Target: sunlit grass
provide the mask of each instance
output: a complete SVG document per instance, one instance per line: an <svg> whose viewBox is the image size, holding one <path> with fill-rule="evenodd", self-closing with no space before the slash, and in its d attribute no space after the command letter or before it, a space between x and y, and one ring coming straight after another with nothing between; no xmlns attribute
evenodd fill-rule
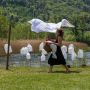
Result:
<svg viewBox="0 0 90 90"><path fill-rule="evenodd" d="M65 73L65 69L63 67L55 66L53 70L53 73L47 73L48 69L48 67L39 67L35 68L31 67L23 67L13 68L9 68L11 69L7 71L3 68L0 69L0 90L90 90L90 67L86 67L78 68L75 67L71 69L71 73Z"/></svg>

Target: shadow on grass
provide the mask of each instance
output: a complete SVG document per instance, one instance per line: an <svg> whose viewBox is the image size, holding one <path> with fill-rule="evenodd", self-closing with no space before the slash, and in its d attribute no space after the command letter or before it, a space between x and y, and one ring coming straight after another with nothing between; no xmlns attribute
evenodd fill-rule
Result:
<svg viewBox="0 0 90 90"><path fill-rule="evenodd" d="M72 71L68 72L64 71L54 71L50 73L55 73L53 74L58 73L66 73L64 74L73 73L79 73L83 71ZM39 73L47 73L45 72L49 73L51 72L43 71L36 71Z"/></svg>
<svg viewBox="0 0 90 90"><path fill-rule="evenodd" d="M55 71L51 73L80 73L82 71L72 71L68 72L64 71Z"/></svg>

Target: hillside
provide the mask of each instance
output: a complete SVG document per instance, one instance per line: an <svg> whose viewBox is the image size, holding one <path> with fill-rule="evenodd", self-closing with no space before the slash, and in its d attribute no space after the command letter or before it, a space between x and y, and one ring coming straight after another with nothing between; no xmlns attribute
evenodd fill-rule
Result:
<svg viewBox="0 0 90 90"><path fill-rule="evenodd" d="M90 13L90 1L88 0L0 0L0 7L4 10L3 14L7 16L11 15L12 14L16 17L16 21L18 21L18 20L22 22L33 18L39 18L44 20L47 21L49 20L55 22L53 21L57 22L61 20L61 18L69 18L74 14L72 13L79 14L82 12Z"/></svg>

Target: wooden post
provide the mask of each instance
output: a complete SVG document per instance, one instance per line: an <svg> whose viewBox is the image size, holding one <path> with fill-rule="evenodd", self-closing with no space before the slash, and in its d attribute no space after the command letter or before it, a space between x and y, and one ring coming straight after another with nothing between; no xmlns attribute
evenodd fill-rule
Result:
<svg viewBox="0 0 90 90"><path fill-rule="evenodd" d="M9 68L9 55L10 57L9 49L10 43L11 31L11 23L9 24L8 37L8 46L7 57L6 66L6 70L10 69Z"/></svg>

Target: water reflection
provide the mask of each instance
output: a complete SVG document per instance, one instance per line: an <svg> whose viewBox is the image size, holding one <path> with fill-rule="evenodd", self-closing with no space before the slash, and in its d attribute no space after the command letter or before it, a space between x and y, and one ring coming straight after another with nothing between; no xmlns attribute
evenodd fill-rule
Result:
<svg viewBox="0 0 90 90"><path fill-rule="evenodd" d="M9 64L11 66L28 66L37 67L44 66L48 66L48 61L49 55L46 55L46 60L45 61L41 61L40 59L41 55L40 53L36 53L35 55L35 53L31 53L31 60L27 60L25 55L18 54L14 54L10 55L10 59ZM90 52L85 52L84 55L84 62L86 65L90 65ZM6 57L4 56L5 57L0 57L0 66L5 66L6 64ZM82 60L80 62L80 59L78 59L74 61L74 66L76 63L76 66L80 66L80 64ZM70 59L69 57L69 62L72 63L70 60Z"/></svg>

